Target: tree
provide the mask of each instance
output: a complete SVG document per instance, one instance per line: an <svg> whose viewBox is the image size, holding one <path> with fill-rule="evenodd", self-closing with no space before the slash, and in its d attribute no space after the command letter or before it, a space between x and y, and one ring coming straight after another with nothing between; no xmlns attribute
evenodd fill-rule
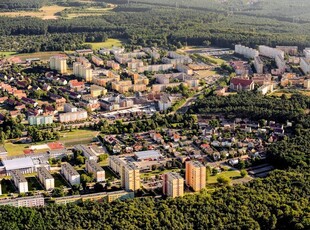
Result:
<svg viewBox="0 0 310 230"><path fill-rule="evenodd" d="M219 175L217 178L217 182L221 185L228 185L230 182L231 181L230 178L226 177L222 175Z"/></svg>
<svg viewBox="0 0 310 230"><path fill-rule="evenodd" d="M247 176L248 174L246 170L244 169L243 168L240 172L241 177L243 178Z"/></svg>

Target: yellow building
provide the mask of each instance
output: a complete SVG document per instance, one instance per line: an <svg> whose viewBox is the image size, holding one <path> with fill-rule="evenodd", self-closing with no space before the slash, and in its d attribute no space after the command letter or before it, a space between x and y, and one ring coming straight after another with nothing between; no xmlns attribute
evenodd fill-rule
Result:
<svg viewBox="0 0 310 230"><path fill-rule="evenodd" d="M91 96L94 97L99 97L107 94L107 89L106 89L103 87L101 87L97 85L92 85L90 88L91 92Z"/></svg>
<svg viewBox="0 0 310 230"><path fill-rule="evenodd" d="M121 175L123 184L122 186L124 187L126 191L133 191L135 192L140 189L141 186L140 181L140 172L138 168L133 164L132 163L128 163L124 165L123 175Z"/></svg>
<svg viewBox="0 0 310 230"><path fill-rule="evenodd" d="M184 180L178 173L174 172L170 172L168 173L163 175L163 194L169 197L175 198L176 197L183 196L184 194Z"/></svg>
<svg viewBox="0 0 310 230"><path fill-rule="evenodd" d="M60 73L62 74L67 73L67 62L65 57L61 56L54 56L50 58L50 69L55 70L56 70Z"/></svg>
<svg viewBox="0 0 310 230"><path fill-rule="evenodd" d="M304 88L309 90L310 88L310 79L306 79L305 81L304 79Z"/></svg>
<svg viewBox="0 0 310 230"><path fill-rule="evenodd" d="M74 62L73 65L73 72L75 76L76 74L76 76L84 78L86 82L91 82L92 80L92 75L93 75L91 67L89 67L79 62Z"/></svg>
<svg viewBox="0 0 310 230"><path fill-rule="evenodd" d="M204 188L206 187L206 168L204 165L197 161L187 161L186 164L186 184L191 187L195 191L199 191Z"/></svg>

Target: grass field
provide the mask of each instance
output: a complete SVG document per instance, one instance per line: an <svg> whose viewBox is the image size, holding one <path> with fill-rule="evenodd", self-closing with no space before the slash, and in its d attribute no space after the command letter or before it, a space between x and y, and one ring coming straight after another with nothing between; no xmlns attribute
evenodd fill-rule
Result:
<svg viewBox="0 0 310 230"><path fill-rule="evenodd" d="M207 183L209 184L213 184L217 183L217 178L220 176L224 176L232 179L232 178L236 177L240 177L240 171L236 170L232 171L226 171L216 174L218 175L213 176L209 176L208 180L207 178Z"/></svg>
<svg viewBox="0 0 310 230"><path fill-rule="evenodd" d="M23 61L24 61L29 58L40 58L42 60L49 60L50 57L55 55L64 54L63 52L57 51L53 51L49 52L44 52L28 53L14 55L14 57L18 57L19 58Z"/></svg>
<svg viewBox="0 0 310 230"><path fill-rule="evenodd" d="M52 176L54 177L55 183L55 187L59 187L63 186L66 187L70 187L69 185L59 173L53 173Z"/></svg>
<svg viewBox="0 0 310 230"><path fill-rule="evenodd" d="M33 191L44 190L43 188L36 177L26 177L28 183L28 187L29 191Z"/></svg>
<svg viewBox="0 0 310 230"><path fill-rule="evenodd" d="M110 48L114 46L115 47L121 47L123 45L123 41L122 41L118 39L108 39L108 40L104 42L85 43L83 44L88 44L92 46L92 49L97 50L99 50L101 48Z"/></svg>
<svg viewBox="0 0 310 230"><path fill-rule="evenodd" d="M71 8L69 7L65 7L56 5L52 5L50 6L45 6L39 9L39 11L25 11L7 12L1 12L1 16L16 17L20 17L24 16L31 17L36 17L40 18L44 20L52 19L56 19L60 17L56 15L55 14L62 11L67 8Z"/></svg>
<svg viewBox="0 0 310 230"><path fill-rule="evenodd" d="M310 96L310 91L303 90L293 91L281 90L277 90L275 91L269 95L274 96L281 97L283 94L287 96L287 98L291 98L291 96L295 93L299 93L306 96Z"/></svg>
<svg viewBox="0 0 310 230"><path fill-rule="evenodd" d="M74 141L78 141L80 139L94 138L95 137L98 135L98 131L88 130L74 130L70 132L70 131L61 132L60 135L60 141L63 142Z"/></svg>
<svg viewBox="0 0 310 230"><path fill-rule="evenodd" d="M110 8L101 8L89 7L91 8L86 8L82 10L76 10L73 8L69 10L63 18L67 19L71 19L76 17L87 16L97 16L109 14L114 13L110 11L116 7Z"/></svg>
<svg viewBox="0 0 310 230"><path fill-rule="evenodd" d="M14 52L12 52L0 51L0 57L9 57L14 55L18 53Z"/></svg>
<svg viewBox="0 0 310 230"><path fill-rule="evenodd" d="M11 156L19 155L23 155L24 153L23 151L29 147L31 145L27 144L14 144L10 142L7 142L5 145L6 150L8 151L8 155Z"/></svg>

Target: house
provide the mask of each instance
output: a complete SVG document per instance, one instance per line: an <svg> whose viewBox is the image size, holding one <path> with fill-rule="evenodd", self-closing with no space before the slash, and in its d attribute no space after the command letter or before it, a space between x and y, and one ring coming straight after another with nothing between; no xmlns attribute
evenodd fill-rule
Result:
<svg viewBox="0 0 310 230"><path fill-rule="evenodd" d="M249 91L254 90L254 81L252 80L240 78L232 78L230 84L230 89L236 91Z"/></svg>
<svg viewBox="0 0 310 230"><path fill-rule="evenodd" d="M80 91L84 89L85 87L85 86L84 82L79 82L79 81L75 79L76 80L70 80L69 83L70 88L76 90L76 91Z"/></svg>

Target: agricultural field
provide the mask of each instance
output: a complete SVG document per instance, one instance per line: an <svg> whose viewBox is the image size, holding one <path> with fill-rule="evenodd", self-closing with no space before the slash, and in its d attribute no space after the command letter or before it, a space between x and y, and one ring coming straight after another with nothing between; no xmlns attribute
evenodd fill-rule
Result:
<svg viewBox="0 0 310 230"><path fill-rule="evenodd" d="M65 7L56 5L53 5L49 6L44 6L37 11L25 11L7 12L1 12L1 16L16 17L36 17L40 18L44 20L54 19L58 19L60 17L56 15L56 14L66 9L71 8L69 7Z"/></svg>
<svg viewBox="0 0 310 230"><path fill-rule="evenodd" d="M84 9L76 8L72 8L61 12L61 17L65 19L72 19L77 17L88 16L97 16L110 14L114 13L111 11L115 8L114 7L110 8L99 8L91 7L89 8L82 8Z"/></svg>
<svg viewBox="0 0 310 230"><path fill-rule="evenodd" d="M93 50L99 50L101 48L106 48L117 47L121 47L123 45L123 41L122 41L118 39L108 39L104 42L93 42L83 43L86 44L91 45Z"/></svg>

